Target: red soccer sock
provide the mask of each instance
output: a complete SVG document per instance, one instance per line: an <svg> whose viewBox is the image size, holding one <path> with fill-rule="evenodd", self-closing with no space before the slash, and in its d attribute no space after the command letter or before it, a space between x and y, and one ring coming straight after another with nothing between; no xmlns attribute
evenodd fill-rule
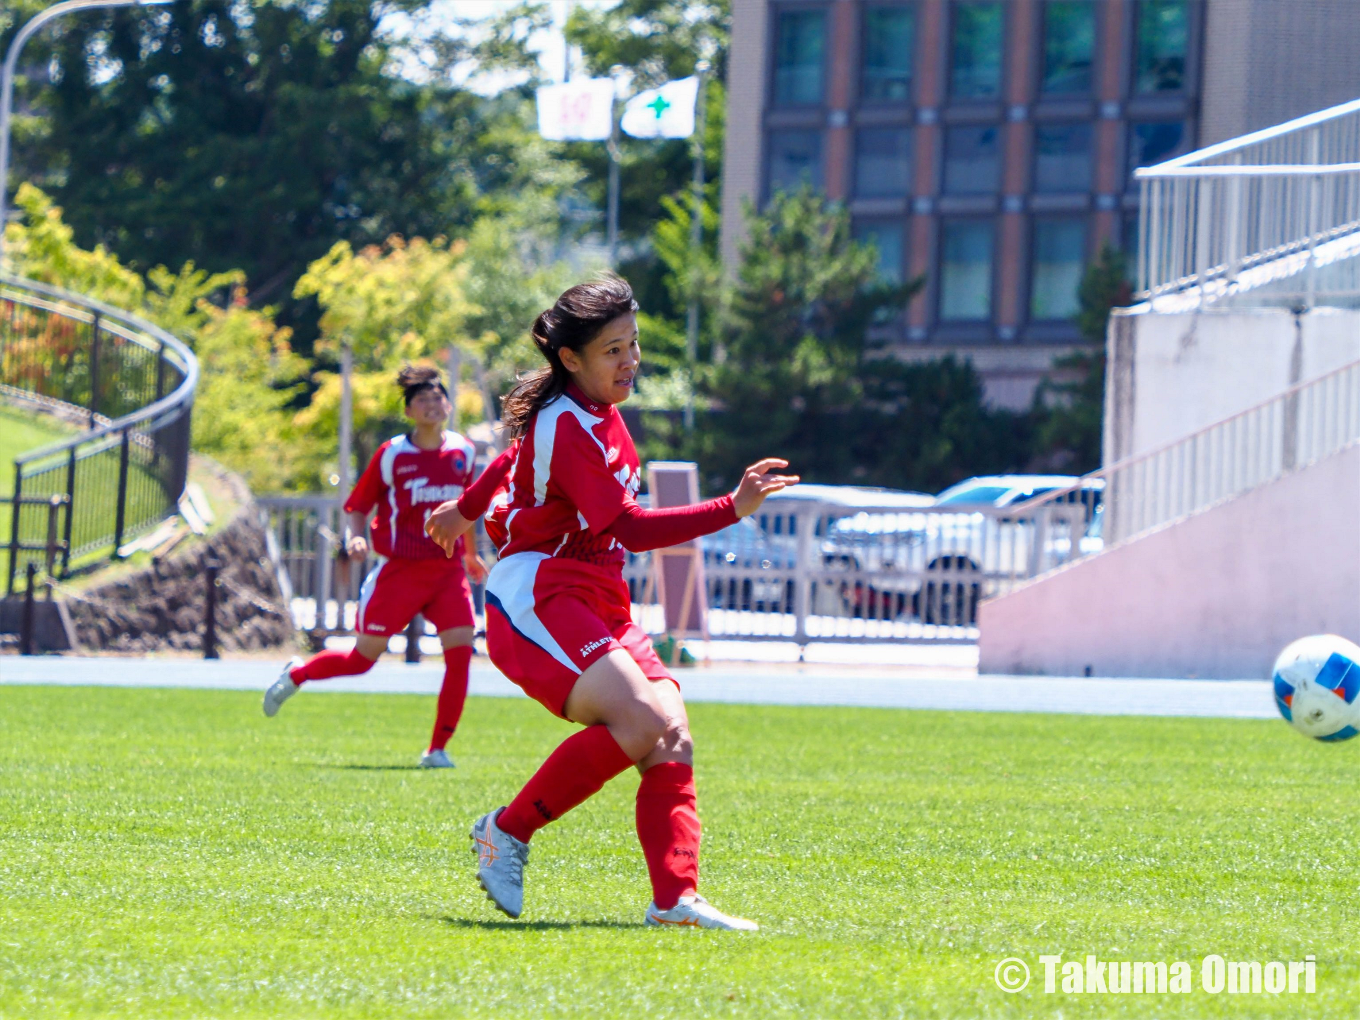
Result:
<svg viewBox="0 0 1360 1020"><path fill-rule="evenodd" d="M633 760L624 752L605 725L592 725L564 740L495 821L498 827L523 842L528 842L534 832L550 821L555 820L602 788L605 783L633 765Z"/></svg>
<svg viewBox="0 0 1360 1020"><path fill-rule="evenodd" d="M697 892L701 824L698 816L692 766L678 762L664 762L651 766L643 775L636 796L636 827L647 865L657 908L664 911L673 908L681 896Z"/></svg>
<svg viewBox="0 0 1360 1020"><path fill-rule="evenodd" d="M307 680L322 680L340 676L357 675L368 671L376 660L366 658L355 649L347 653L333 650L323 650L301 666L291 670L289 675L297 686Z"/></svg>
<svg viewBox="0 0 1360 1020"><path fill-rule="evenodd" d="M445 673L437 703L436 718L429 747L430 751L444 749L456 730L464 708L469 682L469 667L473 649L469 646L456 646L444 650L443 655L446 665Z"/></svg>

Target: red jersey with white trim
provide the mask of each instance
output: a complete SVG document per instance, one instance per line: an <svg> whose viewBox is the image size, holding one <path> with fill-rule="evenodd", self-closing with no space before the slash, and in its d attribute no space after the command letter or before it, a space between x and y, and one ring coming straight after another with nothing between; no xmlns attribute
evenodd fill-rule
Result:
<svg viewBox="0 0 1360 1020"><path fill-rule="evenodd" d="M574 386L536 412L520 441L506 491L497 492L486 515L488 534L497 546L501 559L517 553L532 551L604 566L622 566L626 552L617 539L604 533L629 503L633 505L642 480L638 455L621 415L613 405L594 403Z"/></svg>
<svg viewBox="0 0 1360 1020"><path fill-rule="evenodd" d="M476 446L456 432L445 431L440 449L427 450L417 447L407 435L397 436L380 446L343 506L346 511L365 514L376 508L376 513L370 525L373 550L381 556L398 559L445 559L445 553L423 532L426 519L441 502L458 498L473 480ZM462 549L455 558L460 564Z"/></svg>

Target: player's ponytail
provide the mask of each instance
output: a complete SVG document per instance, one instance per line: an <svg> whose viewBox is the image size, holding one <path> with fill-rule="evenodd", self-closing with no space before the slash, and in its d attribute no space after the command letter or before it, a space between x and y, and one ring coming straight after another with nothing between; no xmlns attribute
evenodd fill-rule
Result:
<svg viewBox="0 0 1360 1020"><path fill-rule="evenodd" d="M547 362L546 366L521 378L511 392L502 399L503 411L502 426L510 439L518 438L525 433L534 414L566 389L571 377L561 360L559 352L563 347L579 351L594 339L605 326L618 317L639 310L630 285L614 274L603 274L597 279L571 287L559 297L553 307L542 312L536 319L531 330L531 338Z"/></svg>

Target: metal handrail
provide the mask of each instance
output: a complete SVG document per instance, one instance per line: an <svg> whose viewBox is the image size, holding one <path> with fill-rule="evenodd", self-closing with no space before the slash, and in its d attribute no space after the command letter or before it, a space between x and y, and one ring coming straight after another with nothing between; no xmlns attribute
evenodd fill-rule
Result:
<svg viewBox="0 0 1360 1020"><path fill-rule="evenodd" d="M1147 170L1192 166L1257 145L1285 138L1354 114L1360 115L1360 98L1237 137L1174 158ZM1134 173L1140 175L1145 171L1141 169Z"/></svg>
<svg viewBox="0 0 1360 1020"><path fill-rule="evenodd" d="M91 428L15 457L8 541L9 555L7 589L12 593L19 562L37 547L27 536L41 530L29 511L33 495L64 496L60 576L67 574L73 560L112 546L115 557L128 536L152 527L173 511L187 481L191 415L199 373L197 358L185 344L164 329L122 309L50 285L0 273L0 303L16 312L0 336L0 364L4 369L3 391L87 416ZM48 549L50 573L54 554Z"/></svg>
<svg viewBox="0 0 1360 1020"><path fill-rule="evenodd" d="M159 326L108 304L39 282L0 273L0 287L12 287L44 295L57 301L59 305L46 309L83 321L93 321L93 316L86 319L71 315L62 305L69 305L98 314L103 329L111 321L126 328L117 332L123 338L155 353L173 352L176 365L185 375L174 391L150 405L66 440L61 440L22 454L13 461L17 465L27 464L65 451L71 448L124 431L129 427L158 417L168 411L178 411L191 402L201 374L197 359L187 345ZM148 343L147 337L153 338L157 344ZM0 290L0 299L8 296Z"/></svg>
<svg viewBox="0 0 1360 1020"><path fill-rule="evenodd" d="M1360 359L1304 382L1190 434L1084 475L1076 485L1039 496L1013 508L1017 515L1032 516L1047 506L1073 502L1093 481L1102 480L1107 518L1102 548L1131 539L1320 460L1360 440L1360 363ZM1029 572L1031 577L1061 564L1049 563ZM1069 559L1081 556L1072 542ZM1150 499L1155 505L1150 512L1145 505Z"/></svg>
<svg viewBox="0 0 1360 1020"><path fill-rule="evenodd" d="M1360 233L1360 99L1134 171L1140 190L1137 296L1159 310L1185 310L1319 267L1310 255L1318 246L1346 235ZM1269 272L1239 278L1245 269L1276 263ZM1310 257L1291 258L1302 251Z"/></svg>

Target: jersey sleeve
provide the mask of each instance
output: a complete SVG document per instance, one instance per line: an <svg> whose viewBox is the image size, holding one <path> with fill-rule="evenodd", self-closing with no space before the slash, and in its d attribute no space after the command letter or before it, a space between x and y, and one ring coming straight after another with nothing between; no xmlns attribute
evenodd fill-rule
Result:
<svg viewBox="0 0 1360 1020"><path fill-rule="evenodd" d="M386 488L381 476L380 464L382 455L388 444L384 443L376 452L346 500L344 506L345 512L367 514L381 498Z"/></svg>
<svg viewBox="0 0 1360 1020"><path fill-rule="evenodd" d="M635 504L633 497L623 483L609 471L605 453L600 444L573 415L559 416L550 470L551 481L574 506L592 533L599 535L606 531L629 504Z"/></svg>
<svg viewBox="0 0 1360 1020"><path fill-rule="evenodd" d="M459 513L467 520L474 521L485 514L496 494L505 483L514 465L519 446L517 442L512 444L492 461L477 479L464 492L457 503Z"/></svg>
<svg viewBox="0 0 1360 1020"><path fill-rule="evenodd" d="M714 533L737 522L738 518L730 494L703 503L672 508L646 510L632 503L623 509L608 530L629 552L638 553L679 545L705 535Z"/></svg>

